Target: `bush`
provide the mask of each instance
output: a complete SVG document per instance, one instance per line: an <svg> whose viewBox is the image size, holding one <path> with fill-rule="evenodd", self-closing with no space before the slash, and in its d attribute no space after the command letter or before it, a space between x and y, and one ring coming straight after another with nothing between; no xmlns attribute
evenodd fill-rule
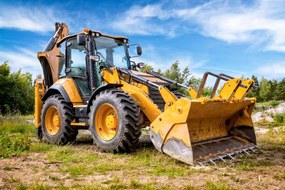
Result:
<svg viewBox="0 0 285 190"><path fill-rule="evenodd" d="M1 64L0 65L0 101L1 99L0 106L0 114L4 114L3 115L19 113L25 114L30 113L33 111L34 99L34 91L32 83L32 75L29 73L21 73L21 70L18 71L13 73L10 72L10 67L6 61L5 63Z"/></svg>
<svg viewBox="0 0 285 190"><path fill-rule="evenodd" d="M31 142L28 137L27 135L23 135L13 134L14 135L6 136L0 135L0 158L6 158L12 156L17 156L24 152L27 152L30 148Z"/></svg>
<svg viewBox="0 0 285 190"><path fill-rule="evenodd" d="M285 113L277 113L276 115L275 113L274 120L275 122L279 124L284 124L285 122Z"/></svg>

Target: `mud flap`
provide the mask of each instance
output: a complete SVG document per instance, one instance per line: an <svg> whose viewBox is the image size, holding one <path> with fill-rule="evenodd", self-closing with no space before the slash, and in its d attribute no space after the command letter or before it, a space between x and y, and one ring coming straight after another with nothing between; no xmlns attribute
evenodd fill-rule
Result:
<svg viewBox="0 0 285 190"><path fill-rule="evenodd" d="M189 100L185 98L181 98L170 107L163 112L157 119L152 122L150 129L150 137L156 149L174 158L191 165L207 160L211 160L222 157L226 155L253 147L256 142L253 126L250 116L254 103L251 99L233 102L226 102L219 100L204 101L194 100ZM240 125L242 124L247 126L236 126L236 124Z"/></svg>

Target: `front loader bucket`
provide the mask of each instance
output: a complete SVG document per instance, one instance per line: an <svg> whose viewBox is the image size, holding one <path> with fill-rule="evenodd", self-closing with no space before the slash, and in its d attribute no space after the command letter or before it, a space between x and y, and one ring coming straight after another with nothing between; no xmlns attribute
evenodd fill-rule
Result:
<svg viewBox="0 0 285 190"><path fill-rule="evenodd" d="M188 164L193 165L198 163L202 164L209 161L212 162L216 159L223 159L226 155L230 157L234 153L245 151L254 147L255 147L256 141L251 115L255 101L255 99L250 99L238 100L229 102L221 99L209 99L203 98L192 100L181 98L163 112L151 123L150 132L151 139L156 149L170 156Z"/></svg>

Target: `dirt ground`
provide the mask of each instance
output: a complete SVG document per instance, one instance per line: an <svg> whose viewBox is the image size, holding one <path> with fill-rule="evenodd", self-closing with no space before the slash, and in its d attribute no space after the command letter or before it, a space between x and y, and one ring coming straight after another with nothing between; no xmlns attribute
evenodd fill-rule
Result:
<svg viewBox="0 0 285 190"><path fill-rule="evenodd" d="M184 170L191 171L184 175L173 176L161 175L152 175L148 173L152 166L146 167L140 167L136 170L120 169L120 168L102 173L97 172L86 175L71 176L68 172L63 172L61 168L63 162L51 162L47 156L47 152L33 152L23 155L0 160L0 189L14 189L22 183L28 186L35 184L48 184L49 188L57 189L60 187L66 187L80 189L87 185L95 187L97 185L101 188L105 187L111 189L131 189L137 187L127 185L120 188L113 188L108 186L109 182L116 180L123 184L130 184L134 179L141 184L153 184L156 189L168 187L171 189L200 189L205 188L206 181L229 185L225 188L222 186L217 189L256 189L281 190L285 189L285 152L276 150L267 150L262 148L256 153L251 155L250 162L254 165L249 165L245 162L249 161L240 157L236 157L234 161L228 160L226 164L220 163L216 166L196 166L194 167L178 163ZM99 155L101 154L92 143L91 139L79 140L78 143L72 147L79 152L85 150L91 151ZM142 141L141 148L136 152L140 152L143 149L153 149L146 136ZM123 164L132 154L128 156L117 157L112 161ZM146 186L141 186L141 189L147 189ZM162 166L156 166L157 167L168 167L168 165ZM43 189L39 185L37 189ZM161 155L157 152L153 154ZM262 147L261 143L258 147ZM258 165L255 168L254 164ZM240 165L235 163L242 163Z"/></svg>

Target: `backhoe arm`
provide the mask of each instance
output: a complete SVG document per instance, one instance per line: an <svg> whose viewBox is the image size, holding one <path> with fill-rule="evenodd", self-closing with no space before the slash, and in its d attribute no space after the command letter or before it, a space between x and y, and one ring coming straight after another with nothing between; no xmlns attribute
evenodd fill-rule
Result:
<svg viewBox="0 0 285 190"><path fill-rule="evenodd" d="M57 48L57 43L63 39L64 37L68 35L69 30L67 25L63 23L56 23L55 26L55 30L54 34L49 41L43 52L38 52L37 56L42 66L43 70L45 85L49 87L56 81L58 80L59 65L60 59L60 50L58 46Z"/></svg>

